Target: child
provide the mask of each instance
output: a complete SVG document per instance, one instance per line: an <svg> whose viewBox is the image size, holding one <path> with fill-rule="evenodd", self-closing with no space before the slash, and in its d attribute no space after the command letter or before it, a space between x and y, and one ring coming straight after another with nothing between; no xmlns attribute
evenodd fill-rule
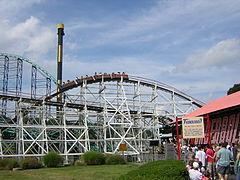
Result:
<svg viewBox="0 0 240 180"><path fill-rule="evenodd" d="M191 169L187 172L189 172L189 176L190 180L201 180L203 178L203 174L199 171L199 166L198 162L194 162L193 165L193 169Z"/></svg>

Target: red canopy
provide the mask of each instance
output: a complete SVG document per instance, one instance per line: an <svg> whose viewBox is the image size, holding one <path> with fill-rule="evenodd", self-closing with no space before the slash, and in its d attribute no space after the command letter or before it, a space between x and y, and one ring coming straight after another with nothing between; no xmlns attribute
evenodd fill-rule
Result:
<svg viewBox="0 0 240 180"><path fill-rule="evenodd" d="M213 101L198 109L184 116L185 117L195 117L211 113L228 108L240 105L240 91L237 92L223 97Z"/></svg>

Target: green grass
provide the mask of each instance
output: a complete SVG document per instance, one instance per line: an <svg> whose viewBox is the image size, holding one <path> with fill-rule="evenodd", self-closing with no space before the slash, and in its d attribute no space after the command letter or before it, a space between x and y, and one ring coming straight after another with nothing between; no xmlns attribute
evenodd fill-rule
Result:
<svg viewBox="0 0 240 180"><path fill-rule="evenodd" d="M52 168L46 168L16 171L0 170L0 180L109 180L117 178L122 175L128 173L129 171L137 169L137 166L129 164L127 165L108 165L86 166L72 166L68 167Z"/></svg>

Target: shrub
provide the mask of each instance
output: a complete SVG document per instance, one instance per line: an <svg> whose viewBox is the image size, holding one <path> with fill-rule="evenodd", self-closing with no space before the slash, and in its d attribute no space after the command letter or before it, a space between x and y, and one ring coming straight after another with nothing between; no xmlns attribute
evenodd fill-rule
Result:
<svg viewBox="0 0 240 180"><path fill-rule="evenodd" d="M185 166L184 162L177 160L159 160L161 161L157 161L151 162L139 167L137 170L131 171L125 175L120 176L118 180L150 180L154 179L163 180L184 180L188 179L188 173L185 167Z"/></svg>
<svg viewBox="0 0 240 180"><path fill-rule="evenodd" d="M44 156L44 164L48 167L56 167L60 165L62 163L63 159L58 153L54 152L50 152Z"/></svg>
<svg viewBox="0 0 240 180"><path fill-rule="evenodd" d="M18 161L16 159L12 158L3 158L5 159L0 159L0 169L7 170L11 170L16 167L18 167Z"/></svg>
<svg viewBox="0 0 240 180"><path fill-rule="evenodd" d="M105 163L105 155L99 152L95 151L87 151L89 152L85 152L83 155L83 158L84 162L88 165L100 165Z"/></svg>
<svg viewBox="0 0 240 180"><path fill-rule="evenodd" d="M106 164L112 165L119 164L126 164L126 162L123 156L119 155L110 155L112 156L108 156L106 160Z"/></svg>
<svg viewBox="0 0 240 180"><path fill-rule="evenodd" d="M74 163L75 166L85 166L86 165L83 161L79 160L76 160Z"/></svg>
<svg viewBox="0 0 240 180"><path fill-rule="evenodd" d="M20 167L23 169L34 169L41 168L42 166L41 162L38 161L37 158L31 157L26 157L26 158L20 161Z"/></svg>

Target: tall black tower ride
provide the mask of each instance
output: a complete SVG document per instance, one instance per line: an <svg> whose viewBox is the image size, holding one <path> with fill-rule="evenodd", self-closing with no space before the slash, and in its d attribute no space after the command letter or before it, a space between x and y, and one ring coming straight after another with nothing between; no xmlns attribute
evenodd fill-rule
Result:
<svg viewBox="0 0 240 180"><path fill-rule="evenodd" d="M57 57L57 83L58 85L57 89L58 93L60 91L60 87L62 84L62 69L63 53L63 44L64 28L64 24L58 24L57 27L58 31L57 36L58 34L58 40ZM57 95L57 100L58 102L62 102L62 94L58 94L60 95Z"/></svg>

